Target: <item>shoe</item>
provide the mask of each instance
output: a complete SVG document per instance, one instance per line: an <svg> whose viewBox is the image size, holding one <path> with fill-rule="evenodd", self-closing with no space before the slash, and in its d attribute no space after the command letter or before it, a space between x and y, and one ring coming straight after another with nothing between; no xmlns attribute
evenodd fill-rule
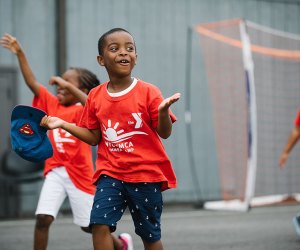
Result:
<svg viewBox="0 0 300 250"><path fill-rule="evenodd" d="M299 236L300 236L300 215L297 215L297 216L293 218L293 223L296 231Z"/></svg>
<svg viewBox="0 0 300 250"><path fill-rule="evenodd" d="M121 241L122 241L124 245L122 249L123 250L133 250L133 244L131 235L127 233L123 233L119 235L119 239L121 239Z"/></svg>

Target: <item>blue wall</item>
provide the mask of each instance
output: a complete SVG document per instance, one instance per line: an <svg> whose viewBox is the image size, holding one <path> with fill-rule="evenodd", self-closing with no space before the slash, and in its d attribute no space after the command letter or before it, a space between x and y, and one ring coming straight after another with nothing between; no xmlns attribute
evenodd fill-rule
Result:
<svg viewBox="0 0 300 250"><path fill-rule="evenodd" d="M196 188L190 166L191 162L185 122L186 73L187 33L188 28L200 23L221 21L225 19L244 18L250 21L273 28L293 33L300 34L300 1L221 0L129 0L125 1L117 0L66 0L67 66L80 66L88 68L96 73L102 81L108 80L104 68L100 68L96 61L97 51L97 41L101 34L113 27L122 27L129 30L135 38L138 52L138 63L134 71L133 75L160 87L164 95L168 96L176 92L182 92L182 99L172 108L178 119L171 138L164 142L167 150L173 162L179 183L177 189L165 192L165 200L170 201L192 201L198 197ZM37 77L43 84L47 85L49 77L55 73L55 55L56 51L55 42L55 0L0 0L0 34L7 32L12 34L20 40L27 54L28 58ZM217 184L216 163L208 89L205 81L198 36L194 33L192 39L192 51L191 86L193 153L197 169L197 178L200 184L202 197L206 199L216 199L220 196ZM22 77L18 74L18 84L19 102L29 104L32 96L25 86ZM0 66L10 66L17 67L17 59L4 49L0 49Z"/></svg>

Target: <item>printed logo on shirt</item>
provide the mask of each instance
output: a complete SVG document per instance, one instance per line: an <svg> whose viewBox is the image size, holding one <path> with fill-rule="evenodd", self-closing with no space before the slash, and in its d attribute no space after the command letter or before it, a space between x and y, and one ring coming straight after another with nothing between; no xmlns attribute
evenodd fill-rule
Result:
<svg viewBox="0 0 300 250"><path fill-rule="evenodd" d="M131 138L135 135L147 135L147 133L140 131L133 131L125 133L124 129L118 129L119 123L120 122L116 122L112 127L112 123L111 120L108 120L107 124L107 128L103 123L103 130L104 128L103 134L106 141L105 143L106 145L109 149L111 151L122 152L120 151L130 152L134 151L134 146L131 140L129 139ZM132 115L135 120L135 127L133 128L140 128L142 125L141 113L132 113Z"/></svg>
<svg viewBox="0 0 300 250"><path fill-rule="evenodd" d="M70 133L63 129L59 128L53 130L53 136L56 147L59 153L65 153L64 144L65 143L76 143L76 142L73 138L69 138L72 136Z"/></svg>
<svg viewBox="0 0 300 250"><path fill-rule="evenodd" d="M142 122L141 115L143 113L132 113L132 115L136 122L135 124L135 128L140 128L142 126Z"/></svg>

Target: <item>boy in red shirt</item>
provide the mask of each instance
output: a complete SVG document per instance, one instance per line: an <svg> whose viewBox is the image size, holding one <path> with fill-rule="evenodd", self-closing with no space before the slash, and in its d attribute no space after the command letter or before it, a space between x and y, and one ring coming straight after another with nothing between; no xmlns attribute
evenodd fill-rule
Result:
<svg viewBox="0 0 300 250"><path fill-rule="evenodd" d="M98 155L96 163L96 170L93 180L97 187L91 215L90 225L92 229L94 250L100 249L113 250L113 246L110 232L115 231L117 223L121 218L127 206L133 218L136 233L142 238L146 250L162 250L160 219L163 205L161 192L167 189L176 187L176 177L167 154L159 137L166 139L171 135L172 124L176 119L169 107L180 98L179 92L166 99L163 98L159 89L153 85L132 77L131 73L136 63L137 58L135 42L131 34L123 29L117 28L109 31L102 35L98 42L98 63L106 68L109 77L109 81L93 89L88 96L79 127L56 117L46 116L41 120L41 125L51 129L62 128L84 141L92 145L98 145Z"/></svg>
<svg viewBox="0 0 300 250"><path fill-rule="evenodd" d="M61 206L66 197L68 196L72 211L75 224L79 225L83 231L90 232L89 223L91 210L95 191L95 187L92 183L92 178L94 171L91 148L90 146L61 128L49 131L48 135L53 148L53 156L45 161L44 173L45 179L41 192L36 212L36 222L34 236L34 250L46 249L48 241L49 228L56 217ZM49 84L53 85L57 85L57 95L55 96L36 80L21 46L13 36L6 34L0 40L0 44L4 47L8 49L17 56L19 63L25 82L34 95L33 106L43 110L49 115L58 116L72 124L76 124L79 122L87 96L90 90L100 83L96 76L91 72L82 68L69 68L61 77L56 76L50 77ZM131 240L129 235L124 234L124 239L118 239L112 235L116 249L126 249L126 243L130 244L130 242L124 242Z"/></svg>

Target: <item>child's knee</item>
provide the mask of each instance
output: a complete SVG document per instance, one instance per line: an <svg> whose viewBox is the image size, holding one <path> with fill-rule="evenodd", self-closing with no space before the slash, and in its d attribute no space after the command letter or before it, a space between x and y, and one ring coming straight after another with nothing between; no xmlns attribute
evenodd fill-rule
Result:
<svg viewBox="0 0 300 250"><path fill-rule="evenodd" d="M163 247L162 243L160 239L158 240L153 241L149 242L149 241L142 239L143 241L143 243L145 247L145 249L155 249L159 250L164 248Z"/></svg>
<svg viewBox="0 0 300 250"><path fill-rule="evenodd" d="M110 227L107 225L103 225L95 224L97 225L92 225L91 227L91 231L93 235L97 234L98 235L104 235L109 234L109 235L111 234Z"/></svg>
<svg viewBox="0 0 300 250"><path fill-rule="evenodd" d="M36 228L42 229L45 228L49 228L54 219L53 216L49 215L39 214L36 216Z"/></svg>

